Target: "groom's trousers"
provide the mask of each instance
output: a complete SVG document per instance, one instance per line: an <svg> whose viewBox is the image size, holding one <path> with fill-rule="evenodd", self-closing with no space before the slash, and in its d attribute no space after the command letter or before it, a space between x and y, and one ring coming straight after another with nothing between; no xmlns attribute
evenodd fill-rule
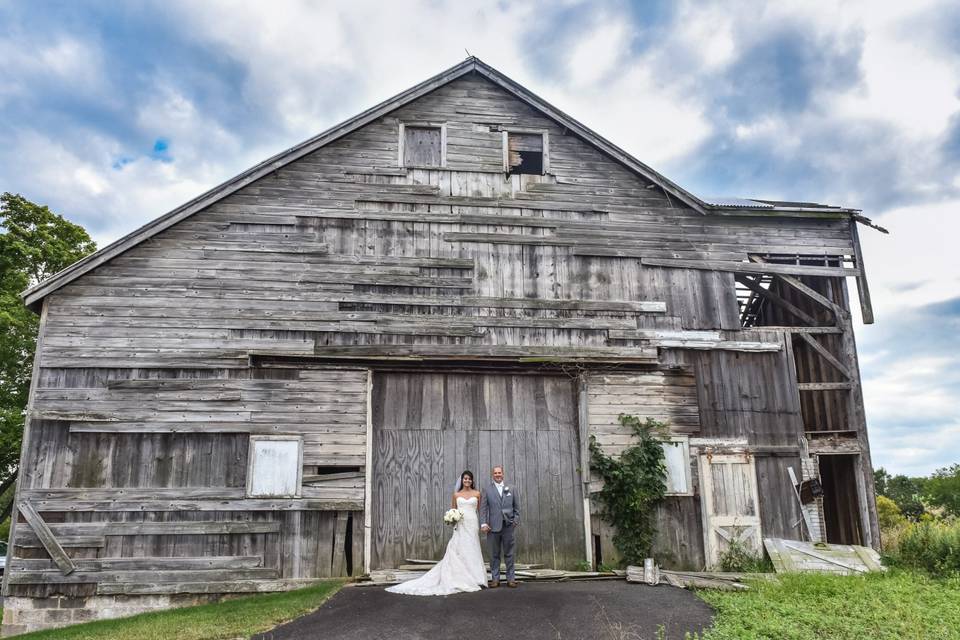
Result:
<svg viewBox="0 0 960 640"><path fill-rule="evenodd" d="M503 554L506 571L507 581L515 581L514 553L515 549L514 526L504 523L503 527L500 532L489 531L487 535L490 555L491 581L500 582L501 553Z"/></svg>

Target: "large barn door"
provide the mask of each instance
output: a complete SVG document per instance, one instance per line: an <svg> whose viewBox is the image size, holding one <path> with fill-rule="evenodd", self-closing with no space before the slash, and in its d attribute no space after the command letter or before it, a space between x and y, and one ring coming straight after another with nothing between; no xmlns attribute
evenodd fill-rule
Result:
<svg viewBox="0 0 960 640"><path fill-rule="evenodd" d="M728 550L732 542L737 542L758 555L762 548L761 524L754 458L746 453L732 454L702 454L699 459L701 501L702 505L706 560L708 567L716 567L724 550Z"/></svg>
<svg viewBox="0 0 960 640"><path fill-rule="evenodd" d="M384 372L374 374L373 403L371 569L390 568L404 564L405 559L440 559L450 534L440 519L448 507L460 473L465 469L473 470L479 484L489 482L491 466L501 463L505 469L505 484L517 490L521 503L522 525L517 531L517 562L572 568L585 559L583 512L574 382L565 376L450 373L407 373Z"/></svg>

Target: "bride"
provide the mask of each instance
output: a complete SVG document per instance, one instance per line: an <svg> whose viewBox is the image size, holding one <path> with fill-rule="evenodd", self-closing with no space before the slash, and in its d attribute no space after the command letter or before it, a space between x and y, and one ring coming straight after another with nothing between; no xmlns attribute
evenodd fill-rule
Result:
<svg viewBox="0 0 960 640"><path fill-rule="evenodd" d="M455 527L442 559L421 577L387 588L388 592L413 595L447 595L459 592L468 592L477 591L487 584L487 576L480 545L479 534L478 508L481 494L475 489L474 475L468 470L462 473L458 487L451 500L452 507L460 509L465 516Z"/></svg>

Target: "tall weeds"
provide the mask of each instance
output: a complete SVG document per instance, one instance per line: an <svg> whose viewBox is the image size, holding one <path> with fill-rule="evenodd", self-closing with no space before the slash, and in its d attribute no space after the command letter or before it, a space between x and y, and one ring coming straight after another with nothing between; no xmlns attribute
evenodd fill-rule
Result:
<svg viewBox="0 0 960 640"><path fill-rule="evenodd" d="M960 520L954 519L923 521L908 524L899 531L896 539L885 545L888 559L897 565L914 569L921 569L934 576L946 577L960 574Z"/></svg>

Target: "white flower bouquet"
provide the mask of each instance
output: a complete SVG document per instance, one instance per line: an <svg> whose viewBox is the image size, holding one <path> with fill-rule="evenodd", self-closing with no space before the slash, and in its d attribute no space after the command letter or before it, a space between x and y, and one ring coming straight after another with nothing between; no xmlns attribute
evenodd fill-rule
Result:
<svg viewBox="0 0 960 640"><path fill-rule="evenodd" d="M464 513L459 509L453 508L444 513L443 519L444 523L449 526L455 527L464 517Z"/></svg>

